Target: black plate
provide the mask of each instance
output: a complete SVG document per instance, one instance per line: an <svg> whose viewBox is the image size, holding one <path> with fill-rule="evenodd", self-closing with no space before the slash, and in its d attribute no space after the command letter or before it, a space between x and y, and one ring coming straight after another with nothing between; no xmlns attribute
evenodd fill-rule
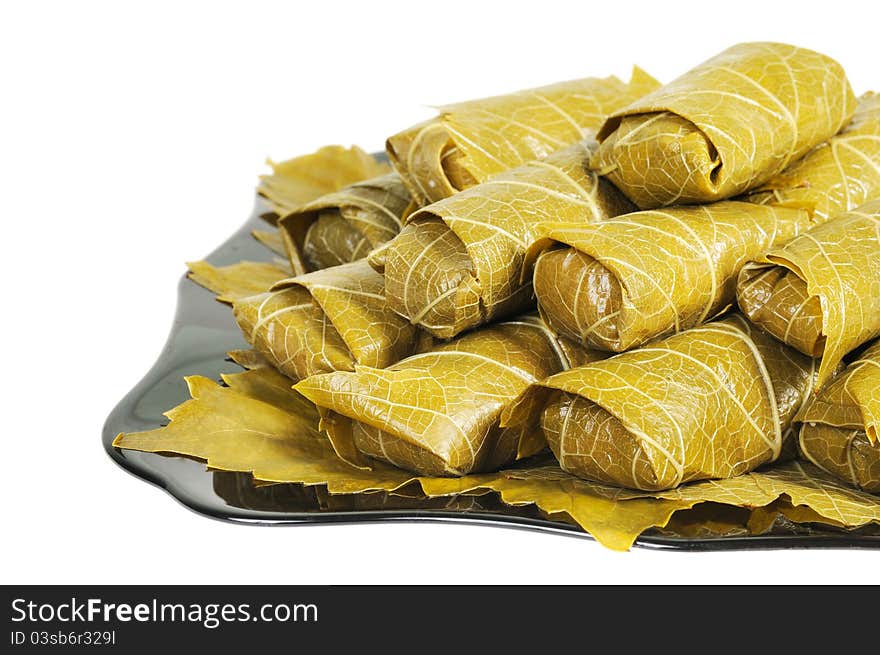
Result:
<svg viewBox="0 0 880 655"><path fill-rule="evenodd" d="M217 380L222 373L241 370L226 358L227 351L247 347L228 307L215 301L213 294L184 277L178 284L178 310L167 342L151 371L114 407L103 428L103 444L108 455L127 471L162 488L191 510L217 519L245 523L270 524L420 520L469 522L539 530L589 538L578 526L545 518L535 507L508 507L494 493L461 501L429 500L372 494L358 498L329 497L318 489L294 484L255 486L248 474L208 471L204 463L181 457L152 454L114 448L111 443L118 433L153 429L168 422L162 413L189 398L183 376L199 374ZM864 531L846 532L805 525L772 535L691 539L648 532L639 538L636 545L686 550L755 549L809 547L880 547L880 535ZM259 216L263 205L258 201L252 215L242 228L206 258L213 265L227 265L244 259L267 261L274 256L251 236L252 229L267 227Z"/></svg>

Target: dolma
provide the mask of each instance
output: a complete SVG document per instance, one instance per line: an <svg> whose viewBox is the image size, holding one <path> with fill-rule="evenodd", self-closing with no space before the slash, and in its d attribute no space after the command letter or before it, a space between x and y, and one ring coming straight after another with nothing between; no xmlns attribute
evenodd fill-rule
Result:
<svg viewBox="0 0 880 655"><path fill-rule="evenodd" d="M601 145L593 160L594 168L611 179L639 208L648 209L675 204L702 203L726 199L760 185L836 133L852 118L857 102L842 67L830 57L805 49L779 43L744 43L729 48L652 93L611 114L598 133Z"/></svg>
<svg viewBox="0 0 880 655"><path fill-rule="evenodd" d="M532 385L504 414L501 425L521 428L539 420L544 435L564 471L588 480L642 490L667 490L689 481L737 476L778 458L791 431L792 420L815 385L815 361L754 328L738 314L727 319L706 324L631 351L562 372Z"/></svg>
<svg viewBox="0 0 880 655"><path fill-rule="evenodd" d="M817 221L824 221L837 214L854 209L872 199L880 196L880 95L869 93L862 97L852 121L843 131L812 151L743 199L763 204L769 203L809 209Z"/></svg>
<svg viewBox="0 0 880 655"><path fill-rule="evenodd" d="M355 183L309 202L279 219L279 229L294 272L300 274L351 262L365 257L372 249L394 237L400 230L402 218L407 213L411 203L409 194L398 175L393 172L382 176Z"/></svg>
<svg viewBox="0 0 880 655"><path fill-rule="evenodd" d="M536 316L526 316L477 330L384 369L358 365L352 373L342 371L309 377L293 387L320 408L322 424L338 454L355 465L367 465L364 455L419 474L437 476L459 476L478 471L494 470L517 457L519 442L530 443L528 439L521 439L523 429L501 429L498 424L502 409L528 385L596 355L576 348L564 347ZM534 453L519 451L522 456Z"/></svg>
<svg viewBox="0 0 880 655"><path fill-rule="evenodd" d="M527 258L538 256L534 271L534 289L542 316L559 333L595 348L618 352L638 346L658 336L681 331L712 319L731 305L735 298L737 274L742 266L775 245L785 243L809 227L809 217L805 210L755 205L731 200L693 208L685 206L638 212L591 224L548 223L539 227L544 237L536 242ZM543 250L561 244L562 248Z"/></svg>
<svg viewBox="0 0 880 655"><path fill-rule="evenodd" d="M314 374L340 370L352 371L357 364L382 368L412 354L423 342L414 326L386 308L384 297L382 276L374 271L365 260L355 262L317 271L277 282L270 291L233 300L234 315L247 341L262 354L279 370L292 379L299 380Z"/></svg>
<svg viewBox="0 0 880 655"><path fill-rule="evenodd" d="M586 164L596 145L594 140L586 139L550 155L546 159L529 163L496 176L491 180L428 206L409 216L400 235L371 255L371 262L385 274L387 299L391 308L439 338L450 338L465 330L499 318L518 314L534 307L530 272L524 265L526 250L537 235L535 228L540 221L553 219L584 223L631 211L634 207L609 183L587 169Z"/></svg>
<svg viewBox="0 0 880 655"><path fill-rule="evenodd" d="M635 68L628 85L615 77L579 79L528 90L440 107L439 116L388 138L386 149L390 159L420 206L443 199L471 186L484 182L492 175L535 159L539 159L584 137L585 131L598 129L606 116L658 87L659 83L642 70Z"/></svg>
<svg viewBox="0 0 880 655"><path fill-rule="evenodd" d="M388 173L388 164L381 163L358 147L326 146L311 154L297 157L277 163L268 160L273 172L269 175L261 176L257 192L266 202L269 211L263 216L273 222L278 218L321 196L340 189L350 184Z"/></svg>
<svg viewBox="0 0 880 655"><path fill-rule="evenodd" d="M770 250L764 257L743 267L737 283L737 300L743 312L754 322L779 339L807 354L821 358L820 385L825 383L846 354L880 334L880 200L876 200L812 228L780 248Z"/></svg>
<svg viewBox="0 0 880 655"><path fill-rule="evenodd" d="M858 488L871 492L880 492L880 443L877 438L880 427L880 340L868 349L839 376L826 386L798 417L800 422L799 444L802 454L818 467Z"/></svg>

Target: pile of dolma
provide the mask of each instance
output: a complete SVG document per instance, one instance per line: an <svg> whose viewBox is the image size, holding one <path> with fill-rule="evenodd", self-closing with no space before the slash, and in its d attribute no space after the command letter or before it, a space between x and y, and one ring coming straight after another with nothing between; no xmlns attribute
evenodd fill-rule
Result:
<svg viewBox="0 0 880 655"><path fill-rule="evenodd" d="M223 266L194 261L189 276L228 304L251 349L229 354L245 370L216 381L197 376L186 378L192 399L168 411L168 426L116 437L116 447L201 458L211 469L249 476L251 493L235 478L217 478L217 492L260 504L289 494L329 510L382 509L429 501L452 512L497 505L577 525L610 548L628 549L645 530L686 537L721 538L820 527L843 532L880 526L880 307L880 95L855 96L840 64L821 53L779 43L743 43L721 52L664 86L636 67L628 84L613 77L587 78L442 107L438 116L387 138L387 164L357 148L333 146L277 164L260 181L261 216L269 223L253 235L277 256ZM271 485L297 485L282 493L255 493Z"/></svg>

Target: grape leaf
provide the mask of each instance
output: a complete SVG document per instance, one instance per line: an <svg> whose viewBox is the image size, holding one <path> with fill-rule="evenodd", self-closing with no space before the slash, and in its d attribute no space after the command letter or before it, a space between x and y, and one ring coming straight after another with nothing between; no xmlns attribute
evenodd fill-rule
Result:
<svg viewBox="0 0 880 655"><path fill-rule="evenodd" d="M294 273L299 274L351 262L364 257L374 248L391 239L400 231L402 218L412 209L409 194L396 172L352 184L307 203L282 217L278 224Z"/></svg>
<svg viewBox="0 0 880 655"><path fill-rule="evenodd" d="M820 468L853 485L870 492L880 492L880 443L877 438L880 427L880 341L869 348L840 375L830 382L804 410L798 418L800 422L799 445L804 456Z"/></svg>
<svg viewBox="0 0 880 655"><path fill-rule="evenodd" d="M821 358L818 385L825 385L848 352L880 335L880 200L875 200L813 228L781 247L773 249L757 261L743 266L737 285L737 300L744 313L754 322L778 338L807 354Z"/></svg>
<svg viewBox="0 0 880 655"><path fill-rule="evenodd" d="M480 329L384 368L355 365L353 372L343 371L312 376L298 383L295 388L321 408L322 422L338 452L357 465L364 465L363 459L351 455L359 452L426 475L460 475L483 470L495 470L520 455L531 454L520 442L530 444L535 441L523 436L521 429L502 429L497 425L502 411L527 385L570 366L569 355L538 317L526 316ZM582 361L600 355L581 351Z"/></svg>
<svg viewBox="0 0 880 655"><path fill-rule="evenodd" d="M619 352L631 349L657 337L699 325L721 313L735 301L737 275L743 266L775 245L782 245L809 227L809 216L805 210L761 206L727 200L712 205L637 212L590 224L548 222L537 227L542 237L533 243L527 258L536 258L534 286L541 314L557 332L591 347ZM543 252L556 246L568 246Z"/></svg>
<svg viewBox="0 0 880 655"><path fill-rule="evenodd" d="M277 163L268 161L272 169L272 174L261 176L257 194L265 199L269 212L263 216L272 221L327 193L337 190L349 184L387 173L388 165L377 161L358 147L326 146L311 154L297 157Z"/></svg>
<svg viewBox="0 0 880 655"><path fill-rule="evenodd" d="M281 256L288 256L280 233L277 229L267 230L254 229L252 232L252 236L274 253Z"/></svg>
<svg viewBox="0 0 880 655"><path fill-rule="evenodd" d="M464 331L494 320L521 313L534 307L530 266L526 265L525 252L538 235L536 228L541 220L566 220L576 223L589 223L630 211L634 208L611 184L587 170L586 164L596 145L594 140L586 139L546 157L496 175L490 180L423 208L407 217L405 226L397 237L371 255L372 265L385 273L388 302L391 308L440 338L450 338Z"/></svg>
<svg viewBox="0 0 880 655"><path fill-rule="evenodd" d="M842 212L849 211L880 195L880 94L868 93L861 97L852 122L838 134L789 166L782 172L742 199L752 202L809 209L815 219L822 221Z"/></svg>
<svg viewBox="0 0 880 655"><path fill-rule="evenodd" d="M233 303L234 316L247 341L266 357L274 366L295 381L316 374L339 370L352 370L356 364L383 368L415 352L427 342L426 335L420 335L416 327L387 308L385 301L383 277L372 269L365 259L278 281L269 291L236 299Z"/></svg>
<svg viewBox="0 0 880 655"><path fill-rule="evenodd" d="M420 206L453 195L458 191L486 181L493 175L535 159L542 159L549 154L581 139L586 131L596 130L607 115L658 87L659 83L642 70L635 67L629 84L614 77L573 80L533 89L440 107L438 117L415 126L389 138L386 147L390 159Z"/></svg>
<svg viewBox="0 0 880 655"><path fill-rule="evenodd" d="M795 415L813 388L816 366L812 360L751 327L740 316L702 326L612 357L562 372L531 385L517 400L509 405L502 417L502 425L535 427L537 422L563 469L585 479L643 490L666 490L692 480L734 477L780 457Z"/></svg>
<svg viewBox="0 0 880 655"><path fill-rule="evenodd" d="M648 95L611 115L599 131L600 147L592 162L595 169L612 180L639 208L648 209L669 205L714 202L745 192L764 183L819 144L829 139L851 120L857 102L842 67L831 58L809 50L779 43L744 43L733 46Z"/></svg>
<svg viewBox="0 0 880 655"><path fill-rule="evenodd" d="M314 406L290 389L290 380L268 366L241 373L222 376L227 388L199 375L185 378L192 398L165 414L171 420L167 426L146 432L119 435L113 444L119 447L154 452L168 452L204 459L209 467L216 470L249 472L259 479L272 482L295 482L307 484L325 484L331 492L351 492L371 490L395 490L407 484L413 476L395 468L376 463L369 472L352 467L336 456L329 442L317 430L318 417Z"/></svg>
<svg viewBox="0 0 880 655"><path fill-rule="evenodd" d="M218 301L231 304L236 300L264 292L280 281L290 276L291 272L287 264L281 261L265 262L241 261L232 265L216 267L204 261L188 262L189 271L188 278L215 293Z"/></svg>

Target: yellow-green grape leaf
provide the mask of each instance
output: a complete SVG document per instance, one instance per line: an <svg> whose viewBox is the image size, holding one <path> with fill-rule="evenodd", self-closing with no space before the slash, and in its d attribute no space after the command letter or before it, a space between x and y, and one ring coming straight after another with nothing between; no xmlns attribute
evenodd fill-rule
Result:
<svg viewBox="0 0 880 655"><path fill-rule="evenodd" d="M280 261L266 262L243 261L227 266L214 266L204 261L188 262L189 271L188 278L215 293L218 301L231 304L236 300L264 292L281 280L290 277L291 272L286 263Z"/></svg>
<svg viewBox="0 0 880 655"><path fill-rule="evenodd" d="M151 452L177 454L205 460L210 469L254 474L257 483L290 483L325 486L330 494L355 494L378 491L452 497L496 490L508 505L535 505L554 518L569 517L605 546L626 551L645 529L665 526L675 513L708 502L735 507L760 508L786 494L799 507L811 508L811 512L801 511L808 520L852 527L880 521L880 498L842 487L807 463L788 463L734 478L693 483L664 492L640 492L578 480L542 459L529 467L456 478L421 478L375 461L371 470L357 469L340 460L327 440L317 431L315 407L290 389L288 380L270 367L260 366L259 358L241 351L235 358L258 368L243 373L223 376L228 388L196 375L187 380L193 398L167 413L170 425L146 432L119 435L114 443L117 447Z"/></svg>
<svg viewBox="0 0 880 655"><path fill-rule="evenodd" d="M511 505L535 504L549 514L565 513L600 543L611 550L627 551L646 529L666 525L675 512L692 507L696 503L678 500L661 500L650 498L619 501L612 495L608 497L575 480L562 480L522 479L498 477L486 485L500 494L503 501Z"/></svg>
<svg viewBox="0 0 880 655"><path fill-rule="evenodd" d="M313 405L291 390L289 380L268 366L243 373L224 376L227 388L199 375L186 378L192 399L166 413L171 423L164 427L140 433L120 434L113 443L117 447L151 452L179 454L204 459L210 468L223 471L249 472L263 481L327 485L332 492L351 492L371 490L394 490L408 483L413 476L398 469L377 463L368 472L352 467L339 458L326 438L317 429L318 415Z"/></svg>
<svg viewBox="0 0 880 655"><path fill-rule="evenodd" d="M880 522L880 497L851 487L807 462L795 461L784 464L766 468L751 474L762 489L775 496L786 495L794 506L805 506L832 524L853 528Z"/></svg>
<svg viewBox="0 0 880 655"><path fill-rule="evenodd" d="M404 228L398 236L371 256L371 262L386 276L386 293L391 308L440 338L450 338L468 329L534 308L530 269L525 260L526 251L538 236L536 229L540 221L565 220L575 223L588 223L631 211L634 207L609 183L588 170L586 165L597 144L590 137L541 159L496 175L486 182L434 203L408 216Z"/></svg>
<svg viewBox="0 0 880 655"><path fill-rule="evenodd" d="M278 229L264 230L254 229L252 234L260 243L277 255L286 256L287 254L283 240Z"/></svg>
<svg viewBox="0 0 880 655"><path fill-rule="evenodd" d="M680 510L673 515L665 526L656 529L655 533L664 536L686 539L717 539L733 537L748 537L750 533L748 526L751 517L756 510L706 502L699 504L688 510Z"/></svg>
<svg viewBox="0 0 880 655"><path fill-rule="evenodd" d="M400 230L403 217L412 209L410 195L397 173L389 173L382 176L352 184L307 203L282 217L278 224L294 273L299 274L352 262L365 257L370 251L393 238Z"/></svg>
<svg viewBox="0 0 880 655"><path fill-rule="evenodd" d="M731 478L779 458L793 418L813 388L815 362L748 325L742 317L734 316L726 320L710 323L615 356L559 373L532 385L504 411L502 426L528 426L540 421L542 431L563 469L579 477L603 483L650 491L674 488L684 482L709 478Z"/></svg>
<svg viewBox="0 0 880 655"><path fill-rule="evenodd" d="M870 492L880 492L880 443L877 438L880 427L880 341L869 348L840 375L831 381L805 408L798 418L800 422L799 447L804 456L820 468L852 485Z"/></svg>
<svg viewBox="0 0 880 655"><path fill-rule="evenodd" d="M808 209L816 220L824 221L837 214L852 210L872 199L880 197L880 94L869 93L861 96L853 121L839 133L798 160L743 199L752 202L803 208Z"/></svg>
<svg viewBox="0 0 880 655"><path fill-rule="evenodd" d="M502 471L496 474L471 475L457 480L437 478L419 478L420 485L429 497L466 491L476 487L484 487L499 492L505 502L512 505L534 504L551 516L567 515L602 544L614 550L627 550L646 529L666 526L675 513L709 502L747 508L758 507L773 501L775 496L759 487L749 476L688 484L669 491L652 493L614 487L579 479L554 466L541 464L531 467Z"/></svg>
<svg viewBox="0 0 880 655"><path fill-rule="evenodd" d="M812 524L819 524L836 528L846 528L846 526L823 516L806 505L793 505L785 495L767 505L751 509L747 524L747 530L750 535L760 535L767 534L779 527L790 529L794 527Z"/></svg>
<svg viewBox="0 0 880 655"><path fill-rule="evenodd" d="M493 175L535 159L540 159L583 138L585 132L598 129L606 116L658 87L659 83L642 70L635 67L629 84L614 77L579 79L498 96L439 107L439 116L388 138L386 149L395 168L404 180L417 204L425 205L450 196L458 191L486 181Z"/></svg>
<svg viewBox="0 0 880 655"><path fill-rule="evenodd" d="M533 282L541 315L557 332L591 347L618 352L628 350L659 336L678 332L708 321L732 305L735 299L737 275L743 266L776 245L783 245L810 226L808 213L803 210L755 205L741 202L725 201L709 205L636 212L590 224L550 222L537 227L543 237L534 243L528 258L538 257Z"/></svg>
<svg viewBox="0 0 880 655"><path fill-rule="evenodd" d="M385 301L383 278L364 260L350 263L278 281L269 291L236 299L233 304L234 315L247 341L283 373L295 380L303 379L311 375L338 370L352 370L356 364L383 368L415 352L420 344L417 328L387 308Z"/></svg>
<svg viewBox="0 0 880 655"><path fill-rule="evenodd" d="M382 369L356 365L353 372L340 371L309 377L294 387L322 409L322 423L340 454L358 452L422 474L459 476L474 472L497 469L523 453L519 446L522 436L522 429L502 429L498 423L503 408L529 385L567 367L569 363L557 339L536 316L524 316L517 319L483 328Z"/></svg>
<svg viewBox="0 0 880 655"><path fill-rule="evenodd" d="M600 147L593 160L593 168L607 176L642 210L677 204L707 203L728 198L761 185L816 146L833 136L852 119L857 102L842 67L833 59L807 49L779 43L741 43L726 50L660 88L610 115L599 132Z"/></svg>
<svg viewBox="0 0 880 655"><path fill-rule="evenodd" d="M880 200L875 200L811 229L780 248L771 249L764 257L743 267L738 280L737 299L742 311L754 322L773 335L805 353L821 358L819 385L826 383L847 353L880 335Z"/></svg>
<svg viewBox="0 0 880 655"><path fill-rule="evenodd" d="M267 161L273 173L261 176L257 191L267 204L270 213L264 217L274 220L325 194L338 190L347 185L386 173L389 169L388 165L380 162L356 146L350 148L335 145L324 147L311 154L295 157L278 163Z"/></svg>

